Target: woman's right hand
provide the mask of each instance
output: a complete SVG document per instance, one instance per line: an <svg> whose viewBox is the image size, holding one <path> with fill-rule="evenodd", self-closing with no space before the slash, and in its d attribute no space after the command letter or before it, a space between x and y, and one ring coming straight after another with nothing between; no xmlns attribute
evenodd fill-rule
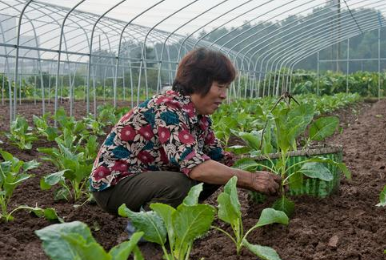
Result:
<svg viewBox="0 0 386 260"><path fill-rule="evenodd" d="M259 192L270 195L277 194L279 190L281 182L281 177L278 175L265 171L256 171L258 172L251 173L251 176L250 189Z"/></svg>

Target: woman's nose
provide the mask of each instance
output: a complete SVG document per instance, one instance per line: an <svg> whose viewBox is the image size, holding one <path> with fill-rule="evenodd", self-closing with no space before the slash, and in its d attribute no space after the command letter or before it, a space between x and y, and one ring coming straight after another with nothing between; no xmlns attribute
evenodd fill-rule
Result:
<svg viewBox="0 0 386 260"><path fill-rule="evenodd" d="M227 95L227 89L225 88L220 91L220 96L222 99L226 99Z"/></svg>

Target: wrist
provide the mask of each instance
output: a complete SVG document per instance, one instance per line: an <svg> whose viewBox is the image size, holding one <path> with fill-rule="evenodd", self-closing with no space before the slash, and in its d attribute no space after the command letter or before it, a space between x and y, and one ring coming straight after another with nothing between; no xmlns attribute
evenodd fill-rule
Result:
<svg viewBox="0 0 386 260"><path fill-rule="evenodd" d="M250 190L253 189L253 173L245 171L239 170L238 170L234 172L234 176L237 176L238 179L237 184L238 187L243 188Z"/></svg>

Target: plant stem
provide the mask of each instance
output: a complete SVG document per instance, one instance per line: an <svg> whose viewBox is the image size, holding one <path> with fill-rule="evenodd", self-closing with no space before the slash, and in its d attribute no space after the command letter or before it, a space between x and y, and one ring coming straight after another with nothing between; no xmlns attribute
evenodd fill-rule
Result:
<svg viewBox="0 0 386 260"><path fill-rule="evenodd" d="M235 239L227 232L224 230L220 228L215 226L210 226L213 228L223 233L227 236L233 241L236 246L237 244L237 243Z"/></svg>

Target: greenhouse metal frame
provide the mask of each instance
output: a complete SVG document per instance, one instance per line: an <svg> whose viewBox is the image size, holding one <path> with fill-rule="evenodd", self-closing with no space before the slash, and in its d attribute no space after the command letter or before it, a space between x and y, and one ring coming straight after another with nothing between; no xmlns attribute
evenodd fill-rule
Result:
<svg viewBox="0 0 386 260"><path fill-rule="evenodd" d="M157 10L167 3L177 3L172 0L153 1L124 20L115 18L117 11L128 12L135 3L128 0L105 3L99 13L85 11L85 4L97 5L98 0L69 0L66 7L35 0L0 0L0 54L2 82L1 104L10 103L10 121L15 120L18 105L22 100L23 78L32 77L41 84L34 87L34 102L41 101L44 115L45 105L52 97L56 112L61 98L67 98L70 103L70 116L73 106L76 79L82 78L86 113L96 114L98 101L97 94L97 79L103 86L103 97L106 98L106 91L111 92L110 100L116 107L118 99L129 99L132 106L139 103L141 98L160 91L162 87L172 84L177 65L182 56L196 47L205 47L222 51L233 61L239 72L238 78L231 86L229 98L250 98L269 95L279 95L284 91L291 90L290 80L297 65L312 54L317 56L317 75L319 75L319 64L323 62L346 62L347 76L350 62L354 60L350 58L349 49L351 38L374 30L378 30L378 72L382 72L380 42L382 29L385 25L386 2L381 0L336 0L332 1L296 0L243 1L227 0L206 2L205 8L193 11L193 7L204 2L199 0L178 2L173 9L159 9L159 17L149 16L154 21L152 26L141 25L140 20L146 20L149 13ZM319 51L347 41L347 57L328 60L319 60ZM214 39L209 37L230 24L229 31ZM293 19L283 27L278 26L285 15ZM168 30L163 29L162 25L173 20L178 22ZM68 80L68 93L63 97L64 79ZM5 95L5 78L7 78L9 96ZM271 73L276 73L277 80L271 80ZM48 86L42 79L48 75ZM312 19L306 16L309 12L313 12ZM241 30L246 23L250 26L245 30ZM124 84L129 76L129 87ZM196 27L191 30L185 30L192 25ZM181 16L187 17L179 23ZM363 9L372 10L366 13ZM234 22L242 20L242 24Z"/></svg>

